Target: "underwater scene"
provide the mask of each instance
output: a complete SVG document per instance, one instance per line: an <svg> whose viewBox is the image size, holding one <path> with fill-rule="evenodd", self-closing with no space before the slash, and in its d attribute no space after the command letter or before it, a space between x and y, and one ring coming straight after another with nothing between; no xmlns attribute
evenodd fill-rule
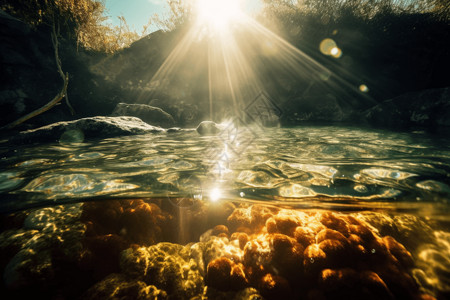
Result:
<svg viewBox="0 0 450 300"><path fill-rule="evenodd" d="M67 300L450 300L450 0L0 0L0 300L42 299Z"/></svg>
<svg viewBox="0 0 450 300"><path fill-rule="evenodd" d="M450 295L450 219L449 215L450 177L450 144L446 136L434 136L420 131L409 133L339 126L306 126L289 128L237 127L228 123L219 135L201 136L193 129L175 129L158 133L93 140L79 140L80 132L68 132L58 142L47 144L12 145L5 141L0 143L0 259L2 276L1 299L22 299L36 297L43 299L426 299L448 299Z"/></svg>

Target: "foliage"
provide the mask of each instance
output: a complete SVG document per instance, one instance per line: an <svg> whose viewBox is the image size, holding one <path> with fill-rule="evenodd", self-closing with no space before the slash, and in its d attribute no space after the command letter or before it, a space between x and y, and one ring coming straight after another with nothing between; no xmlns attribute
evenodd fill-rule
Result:
<svg viewBox="0 0 450 300"><path fill-rule="evenodd" d="M450 6L447 0L351 0L263 0L265 8L264 13L266 18L282 20L286 23L296 21L305 17L310 16L324 20L331 21L341 20L346 17L351 16L366 20L372 19L376 16L394 14L406 14L429 13L434 14L437 19L450 21Z"/></svg>
<svg viewBox="0 0 450 300"><path fill-rule="evenodd" d="M264 9L259 21L329 69L338 77L346 80L356 86L362 82L370 85L370 96L376 100L381 101L409 91L448 86L447 66L450 61L446 45L450 37L450 17L448 0L275 0L264 0ZM342 51L338 57L323 55L319 50L319 45L326 37L334 40ZM292 81L292 86L298 86L300 95L302 88L293 78L282 78L286 82Z"/></svg>
<svg viewBox="0 0 450 300"><path fill-rule="evenodd" d="M286 32L292 31L297 32L310 25L308 21L317 20L321 23L328 23L345 22L347 18L358 19L366 22L376 17L392 15L420 14L427 13L431 13L437 19L450 21L450 6L446 0L340 0L263 0L265 8L263 14L265 24L271 24L268 26L276 26Z"/></svg>
<svg viewBox="0 0 450 300"><path fill-rule="evenodd" d="M56 25L63 37L76 41L80 45L88 49L105 52L113 52L119 49L126 47L146 33L149 25L145 26L141 34L131 30L123 17L120 17L120 26L111 26L106 24L105 8L103 2L98 0L0 0L0 8L29 24L35 27L50 26Z"/></svg>
<svg viewBox="0 0 450 300"><path fill-rule="evenodd" d="M162 16L156 15L152 17L153 22L161 29L165 31L173 31L179 29L188 25L192 20L193 13L194 11L193 7L194 3L193 0L166 0L169 7L169 12L167 16Z"/></svg>

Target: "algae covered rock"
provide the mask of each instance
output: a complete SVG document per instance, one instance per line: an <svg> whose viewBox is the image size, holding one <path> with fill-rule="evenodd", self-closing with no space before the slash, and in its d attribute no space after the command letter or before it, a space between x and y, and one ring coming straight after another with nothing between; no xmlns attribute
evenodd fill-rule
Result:
<svg viewBox="0 0 450 300"><path fill-rule="evenodd" d="M103 280L99 282L89 289L82 298L86 300L107 299L118 299L155 300L159 300L168 299L166 292L155 287L156 286L148 285L141 281L132 280L124 275L122 274L111 274Z"/></svg>
<svg viewBox="0 0 450 300"><path fill-rule="evenodd" d="M132 200L115 200L95 202L88 202L83 204L83 211L81 219L86 225L86 235L84 241L84 247L83 256L80 262L80 268L85 271L90 272L95 279L99 280L112 273L116 273L120 271L119 260L121 252L134 244L144 246L148 246L162 241L170 235L172 216L153 203L148 203L139 198Z"/></svg>
<svg viewBox="0 0 450 300"><path fill-rule="evenodd" d="M210 260L207 267L206 284L215 289L224 291L248 286L257 288L263 297L270 299L308 297L312 299L340 299L344 298L361 299L411 299L430 296L422 292L412 276L413 258L407 248L390 235L383 235L373 226L369 224L370 219L360 214L351 215L332 212L309 211L305 212L286 209L241 205L228 219L228 226L232 231L231 240L224 238L223 255ZM217 235L223 234L223 230L216 230ZM231 255L232 251L241 255Z"/></svg>
<svg viewBox="0 0 450 300"><path fill-rule="evenodd" d="M247 288L237 291L231 290L233 291L222 291L209 287L205 287L203 295L194 298L191 300L202 300L206 299L223 300L259 300L263 299L259 292L254 288Z"/></svg>
<svg viewBox="0 0 450 300"><path fill-rule="evenodd" d="M74 204L34 210L27 216L24 222L24 228L6 231L1 234L0 253L2 257L3 277L3 284L9 291L21 293L25 291L40 290L46 290L65 279L63 266L76 265L82 253L82 241L85 231L85 226L79 220L81 213L80 204Z"/></svg>
<svg viewBox="0 0 450 300"><path fill-rule="evenodd" d="M165 290L172 299L187 299L193 297L202 293L204 285L202 276L198 264L190 254L190 245L184 246L178 244L166 243L161 243L148 247L130 248L122 252L120 259L120 267L127 276L141 280L147 284L156 286L159 289Z"/></svg>

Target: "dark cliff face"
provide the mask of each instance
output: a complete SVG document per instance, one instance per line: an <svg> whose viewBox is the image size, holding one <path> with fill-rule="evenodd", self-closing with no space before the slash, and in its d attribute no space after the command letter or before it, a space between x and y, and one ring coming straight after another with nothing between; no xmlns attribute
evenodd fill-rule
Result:
<svg viewBox="0 0 450 300"><path fill-rule="evenodd" d="M50 110L31 119L17 128L26 129L61 121L65 121L94 116L109 116L119 102L148 104L155 101L173 113L178 125L184 125L182 114L188 109L195 111L195 107L183 107L179 97L171 97L168 92L169 88L154 90L149 88L152 78L172 50L175 36L179 33L166 33L159 31L140 39L130 47L111 54L100 53L86 50L72 41L60 36L58 48L62 71L69 74L67 94L69 101L76 113L72 114L64 99ZM58 73L55 57L55 51L51 38L51 28L44 26L33 28L21 21L1 11L0 19L0 127L1 127L41 107L52 100L61 90L64 82ZM196 124L197 120L190 120Z"/></svg>
<svg viewBox="0 0 450 300"><path fill-rule="evenodd" d="M1 125L4 125L31 111L43 105L43 100L46 99L49 101L58 93L62 85L62 81L56 71L56 67L51 40L50 33L38 32L34 31L26 24L2 12L0 12L0 100Z"/></svg>
<svg viewBox="0 0 450 300"><path fill-rule="evenodd" d="M5 125L41 107L52 100L61 91L63 84L63 80L59 74L57 68L54 49L51 38L51 28L44 26L33 28L21 21L1 11L0 18L0 127ZM115 103L121 100L114 97L120 94L113 85L108 85L101 76L96 75L89 70L89 65L105 55L86 52L73 41L60 36L58 49L63 72L69 73L69 82L67 92L69 100L76 113L72 114L64 99L59 104L48 111L31 119L20 127L25 128L34 127L60 121L89 116L109 114L115 108Z"/></svg>

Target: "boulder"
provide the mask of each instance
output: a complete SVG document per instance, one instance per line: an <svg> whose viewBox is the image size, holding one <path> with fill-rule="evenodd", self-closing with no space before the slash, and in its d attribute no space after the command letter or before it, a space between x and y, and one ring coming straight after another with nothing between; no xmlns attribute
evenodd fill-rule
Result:
<svg viewBox="0 0 450 300"><path fill-rule="evenodd" d="M368 123L374 126L379 127L397 130L406 130L423 129L433 132L445 132L450 130L450 88L446 88L425 90L421 91L408 93L385 101L365 111L364 116Z"/></svg>
<svg viewBox="0 0 450 300"><path fill-rule="evenodd" d="M174 99L167 95L162 95L164 100L160 99L153 99L149 101L149 105L158 107L162 109L172 115L178 125L183 126L193 126L198 123L202 119L200 110L198 105L181 100L181 101Z"/></svg>
<svg viewBox="0 0 450 300"><path fill-rule="evenodd" d="M145 122L151 124L158 126L167 127L174 126L175 122L172 116L160 108L144 104L136 104L118 103L111 116L131 116L139 118Z"/></svg>
<svg viewBox="0 0 450 300"><path fill-rule="evenodd" d="M20 132L20 133L9 140L14 143L51 142L59 141L64 143L83 142L85 138L107 138L126 135L133 135L151 133L166 132L163 128L150 125L135 117L109 117L97 116L99 117L84 118L79 120L58 122L35 129Z"/></svg>
<svg viewBox="0 0 450 300"><path fill-rule="evenodd" d="M202 121L195 130L201 135L215 135L219 133L220 133L221 130L220 129L216 123L212 121Z"/></svg>

